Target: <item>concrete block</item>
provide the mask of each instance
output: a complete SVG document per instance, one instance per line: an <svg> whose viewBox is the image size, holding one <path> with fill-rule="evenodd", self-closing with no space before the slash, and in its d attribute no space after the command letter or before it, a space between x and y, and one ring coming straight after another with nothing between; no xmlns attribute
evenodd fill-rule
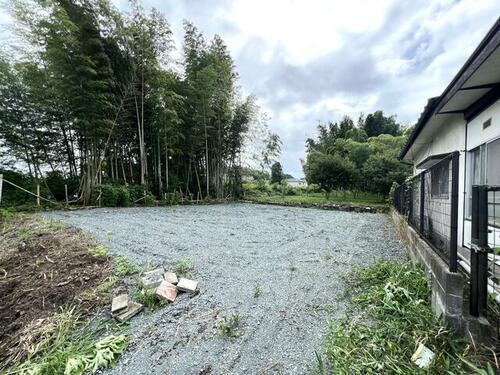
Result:
<svg viewBox="0 0 500 375"><path fill-rule="evenodd" d="M171 272L166 272L164 275L164 280L170 283L175 285L178 283L178 279L175 273Z"/></svg>
<svg viewBox="0 0 500 375"><path fill-rule="evenodd" d="M446 327L456 332L457 333L463 333L463 319L461 315L458 315L448 314L444 316L444 320Z"/></svg>
<svg viewBox="0 0 500 375"><path fill-rule="evenodd" d="M462 313L463 307L463 298L460 296L458 296L450 294L446 294L445 300L446 308L446 313L448 314L457 315Z"/></svg>
<svg viewBox="0 0 500 375"><path fill-rule="evenodd" d="M161 269L154 269L156 270L145 272L143 275L141 279L142 283L142 286L147 289L152 289L158 287L164 279L163 278L163 270Z"/></svg>
<svg viewBox="0 0 500 375"><path fill-rule="evenodd" d="M180 279L177 285L177 289L181 291L192 293L194 293L196 290L198 283L197 281L189 280L191 279L180 278Z"/></svg>
<svg viewBox="0 0 500 375"><path fill-rule="evenodd" d="M122 294L113 298L112 302L111 311L113 313L115 313L126 308L127 308L129 300L127 294Z"/></svg>
<svg viewBox="0 0 500 375"><path fill-rule="evenodd" d="M167 300L171 302L174 302L176 298L177 294L177 289L175 285L169 282L164 280L157 288L156 291L156 295L160 298L166 299Z"/></svg>
<svg viewBox="0 0 500 375"><path fill-rule="evenodd" d="M127 321L137 314L143 309L143 305L129 300L128 306L125 310L121 311L114 315L115 319L122 323Z"/></svg>

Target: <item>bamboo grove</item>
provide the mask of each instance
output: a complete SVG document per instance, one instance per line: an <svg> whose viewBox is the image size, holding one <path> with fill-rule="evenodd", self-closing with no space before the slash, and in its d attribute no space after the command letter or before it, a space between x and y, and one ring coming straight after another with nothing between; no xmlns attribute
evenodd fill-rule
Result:
<svg viewBox="0 0 500 375"><path fill-rule="evenodd" d="M49 171L58 171L79 181L79 199L85 203L89 202L96 186L105 183L145 185L159 197L164 193L174 191L200 198L212 197L217 198L238 195L241 183L241 157L251 124L256 122L258 109L252 96L244 97L239 93L234 63L224 42L217 34L208 42L192 23L185 22L182 59L176 59L172 32L165 16L156 10L146 11L135 1L130 2L131 12L120 12L106 0L16 0L10 3L10 11L15 17L17 34L22 36L23 47L10 54L3 53L0 62L0 151L18 164L21 160L32 177L39 178ZM268 140L259 140L275 150L280 140L267 130Z"/></svg>

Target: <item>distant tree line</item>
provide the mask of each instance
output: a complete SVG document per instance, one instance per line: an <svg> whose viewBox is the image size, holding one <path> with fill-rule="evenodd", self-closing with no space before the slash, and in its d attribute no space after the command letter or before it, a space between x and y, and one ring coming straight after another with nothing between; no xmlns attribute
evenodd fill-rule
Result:
<svg viewBox="0 0 500 375"><path fill-rule="evenodd" d="M234 63L224 42L217 34L208 42L192 23L185 22L184 29L183 58L179 67L171 56L174 48L171 29L164 15L154 9L148 13L135 1L131 1L131 13L123 13L114 8L108 0L14 0L8 3L25 46L10 56L4 51L0 59L0 159L3 165L19 166L21 161L30 177L39 178L50 172L77 181L79 199L87 204L95 194L95 187L105 183L138 184L148 187L159 198L164 192L175 191L200 197L216 197L237 196L241 189L241 155L249 136L249 128L258 116L254 98L240 96ZM279 138L266 129L264 143L271 149L262 153L265 165L271 163L270 155L279 147Z"/></svg>
<svg viewBox="0 0 500 375"><path fill-rule="evenodd" d="M307 154L306 160L302 163L307 182L317 184L327 192L334 190L356 190L384 194L388 194L393 182L402 183L411 172L411 166L397 159L399 152L406 141L409 130L397 123L394 116L385 116L381 110L365 116L360 116L356 124L349 116L345 116L341 121L318 125L318 138L306 140Z"/></svg>

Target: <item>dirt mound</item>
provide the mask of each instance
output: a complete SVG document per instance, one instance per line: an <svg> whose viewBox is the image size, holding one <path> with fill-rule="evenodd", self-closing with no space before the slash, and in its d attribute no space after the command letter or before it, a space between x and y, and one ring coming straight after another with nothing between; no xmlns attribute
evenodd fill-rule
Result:
<svg viewBox="0 0 500 375"><path fill-rule="evenodd" d="M97 285L110 276L109 260L105 257L99 259L89 254L89 249L96 246L95 242L78 229L66 227L61 224L32 216L20 216L0 222L0 369L2 363L16 352L16 360L20 359L15 347L21 340L20 333L35 322L52 315L63 307L78 304L83 315L91 314L104 301L94 292Z"/></svg>

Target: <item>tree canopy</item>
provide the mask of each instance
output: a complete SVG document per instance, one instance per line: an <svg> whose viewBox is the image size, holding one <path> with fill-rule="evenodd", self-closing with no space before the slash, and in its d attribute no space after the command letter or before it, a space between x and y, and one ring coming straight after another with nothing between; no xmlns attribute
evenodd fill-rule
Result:
<svg viewBox="0 0 500 375"><path fill-rule="evenodd" d="M12 0L10 10L24 39L26 48L17 53L14 61L4 53L0 58L0 149L5 160L25 165L29 175L37 178L56 171L68 177L80 179L79 199L89 202L97 186L104 183L143 184L160 197L167 192L175 191L199 197L224 197L238 194L241 177L241 155L249 138L249 128L259 123L258 109L253 96L243 97L237 89L237 73L227 47L221 37L216 35L209 42L189 21L184 24L183 57L179 69L171 54L174 47L172 32L165 16L155 9L147 12L134 0L130 1L131 9L129 13L118 12L108 0ZM270 145L270 153L279 141L278 136L268 131L263 142ZM268 163L269 156L264 155L264 163Z"/></svg>
<svg viewBox="0 0 500 375"><path fill-rule="evenodd" d="M327 192L336 189L354 189L383 194L387 194L393 182L401 183L411 172L411 167L397 159L398 153L406 141L405 128L396 122L394 116L386 117L381 110L365 116L360 116L356 125L350 117L346 116L339 122L332 122L326 125L321 123L318 127L318 138L306 140L307 156L303 165L306 178L308 182L318 184Z"/></svg>

